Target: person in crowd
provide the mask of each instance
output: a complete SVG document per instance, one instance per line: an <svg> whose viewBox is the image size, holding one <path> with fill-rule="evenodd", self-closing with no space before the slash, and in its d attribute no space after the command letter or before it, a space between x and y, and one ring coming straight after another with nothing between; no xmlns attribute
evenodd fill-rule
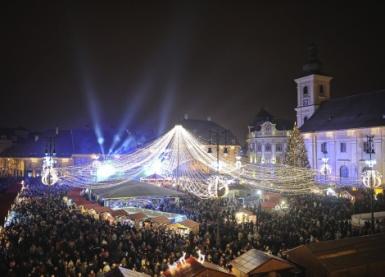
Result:
<svg viewBox="0 0 385 277"><path fill-rule="evenodd" d="M234 199L223 199L219 201L203 200L190 195L180 198L178 202L163 200L159 208L162 211L184 214L189 218L200 223L199 233L184 236L161 227L141 228L134 226L110 223L83 214L72 206L67 206L62 200L68 190L68 186L59 186L47 187L36 182L25 186L13 208L14 216L9 225L0 232L0 276L79 276L100 277L119 266L146 273L152 276L158 276L185 253L196 256L198 250L205 254L206 260L226 268L231 268L230 261L253 247L284 258L284 250L303 244L324 240L330 240L353 236L368 234L370 230L369 224L360 229L353 229L349 218L353 213L359 211L367 211L370 199L366 196L361 202L353 204L345 199L312 194L297 196L288 196L288 210L284 213L259 211L256 204L247 208L258 214L257 223L246 223L238 224L235 219L235 212L241 207L239 202ZM378 209L384 208L384 197L380 195L376 203Z"/></svg>

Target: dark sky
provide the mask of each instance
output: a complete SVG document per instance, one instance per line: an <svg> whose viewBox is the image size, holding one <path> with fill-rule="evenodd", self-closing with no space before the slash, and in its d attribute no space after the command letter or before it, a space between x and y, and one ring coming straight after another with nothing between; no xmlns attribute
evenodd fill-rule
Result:
<svg viewBox="0 0 385 277"><path fill-rule="evenodd" d="M296 88L293 79L299 76L306 56L306 46L313 41L318 46L324 71L335 78L332 83L332 96L337 97L385 88L385 38L384 7L367 1L356 4L346 1L315 2L285 1L208 1L160 1L103 1L99 4L77 1L21 1L10 1L1 10L1 65L3 69L1 79L0 126L23 126L34 129L80 127L93 122L104 126L137 128L146 125L161 130L167 129L188 113L190 118L205 118L210 115L213 120L231 129L243 139L249 122L262 106L277 116L294 119L294 108L296 104Z"/></svg>

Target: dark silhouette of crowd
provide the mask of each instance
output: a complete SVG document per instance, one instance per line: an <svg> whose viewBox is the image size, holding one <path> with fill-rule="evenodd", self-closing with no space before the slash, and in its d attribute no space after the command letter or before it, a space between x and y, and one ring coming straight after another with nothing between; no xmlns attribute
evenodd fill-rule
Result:
<svg viewBox="0 0 385 277"><path fill-rule="evenodd" d="M25 186L13 208L14 215L9 226L3 229L0 234L0 272L2 276L102 276L119 265L157 277L184 253L195 256L198 249L204 253L207 260L227 268L231 260L252 248L260 249L283 257L286 249L305 243L367 234L371 231L368 226L358 229L352 228L350 217L356 208L350 201L333 197L309 195L287 197L288 209L280 212L261 211L256 203L248 208L258 214L258 223L236 223L234 214L242 205L235 199L203 200L190 196L182 197L177 203L165 201L161 204L160 210L185 214L189 218L200 223L200 233L183 236L159 227L144 228L119 224L111 224L107 221L97 220L64 203L63 198L68 188L64 186L47 187L39 184Z"/></svg>

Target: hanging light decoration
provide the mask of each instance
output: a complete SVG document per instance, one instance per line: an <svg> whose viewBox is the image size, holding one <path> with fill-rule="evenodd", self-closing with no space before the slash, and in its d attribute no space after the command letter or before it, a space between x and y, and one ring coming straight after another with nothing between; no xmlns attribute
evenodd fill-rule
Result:
<svg viewBox="0 0 385 277"><path fill-rule="evenodd" d="M58 173L55 167L56 160L53 158L56 156L56 152L54 143L53 138L50 138L50 140L45 151L45 156L43 160L43 163L41 176L41 180L44 185L51 186L58 182L59 180Z"/></svg>
<svg viewBox="0 0 385 277"><path fill-rule="evenodd" d="M130 154L121 154L108 160L106 167L100 167L100 163L106 163L95 160L99 165L91 163L87 165L75 166L68 166L56 168L56 172L51 170L51 175L60 176L60 181L73 186L84 187L90 184L99 188L107 188L116 186L128 180L139 179L155 173L160 174L167 180L174 180L180 189L193 194L201 198L215 198L227 195L229 188L229 180L236 180L253 188L295 194L309 192L314 188L314 180L316 173L312 169L294 167L281 164L270 165L264 164L241 163L241 156L236 156L235 161L220 157L218 164L218 157L212 154L212 143L206 151L207 144L198 139L181 126L177 125L167 133L146 146ZM97 175L102 176L103 182L99 182ZM47 165L47 169L54 168ZM223 149L228 151L227 147Z"/></svg>

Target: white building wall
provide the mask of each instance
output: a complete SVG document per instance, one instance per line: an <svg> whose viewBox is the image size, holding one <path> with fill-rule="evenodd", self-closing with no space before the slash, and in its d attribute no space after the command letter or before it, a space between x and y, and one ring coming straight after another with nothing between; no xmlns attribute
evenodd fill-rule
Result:
<svg viewBox="0 0 385 277"><path fill-rule="evenodd" d="M281 131L276 129L274 124L267 121L261 125L261 131L254 131L250 132L247 140L248 146L248 154L250 163L282 163L283 161L287 144L288 134L288 130ZM267 152L267 144L270 144L271 150ZM277 145L280 145L282 150L278 152ZM262 146L259 152L258 145Z"/></svg>
<svg viewBox="0 0 385 277"><path fill-rule="evenodd" d="M376 161L375 169L383 175L382 182L384 182L385 170L385 126L381 127L356 129L308 133L303 133L303 136L308 154L309 161L312 168L320 172L324 163L322 158L328 158L328 162L331 172L327 177L330 181L343 184L360 184L362 172L366 165L365 161L369 160L369 154L364 151L364 144L367 140L367 135L374 135L374 140L375 154L372 154L372 160ZM340 170L342 166L347 166L349 173L349 178L342 178L340 175ZM327 154L321 153L322 143L327 143ZM341 143L346 143L346 152L341 152Z"/></svg>

